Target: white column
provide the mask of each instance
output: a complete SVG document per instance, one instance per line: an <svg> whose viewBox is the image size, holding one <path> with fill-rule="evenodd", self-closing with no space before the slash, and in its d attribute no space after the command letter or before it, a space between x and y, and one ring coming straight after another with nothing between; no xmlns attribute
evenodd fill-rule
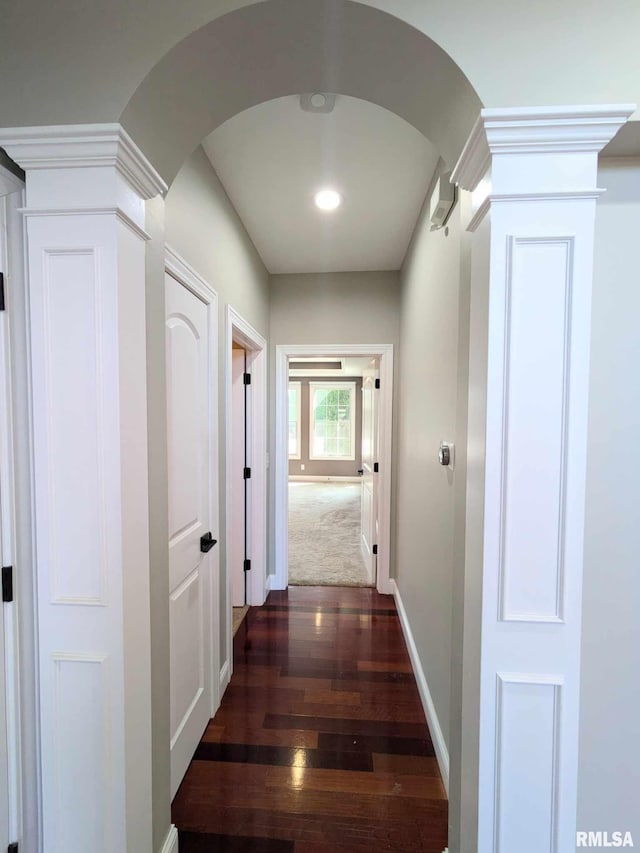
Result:
<svg viewBox="0 0 640 853"><path fill-rule="evenodd" d="M165 189L162 181L119 125L0 129L0 144L26 171L26 224L35 510L37 636L39 679L43 849L48 853L151 852L151 730L148 493L147 455L144 201Z"/></svg>
<svg viewBox="0 0 640 853"><path fill-rule="evenodd" d="M633 106L483 110L454 172L454 180L475 195L471 358L486 359L486 412L480 430L470 423L470 443L485 433L481 502L468 505L467 571L477 567L482 580L479 706L478 853L569 853L575 849L585 483L594 222L598 154L635 109ZM472 497L479 482L476 463L483 450L471 445ZM482 409L470 397L470 417Z"/></svg>

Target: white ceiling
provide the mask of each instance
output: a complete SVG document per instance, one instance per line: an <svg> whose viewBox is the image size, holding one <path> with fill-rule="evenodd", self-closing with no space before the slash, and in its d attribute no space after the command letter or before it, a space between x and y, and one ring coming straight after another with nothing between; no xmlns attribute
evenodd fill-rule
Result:
<svg viewBox="0 0 640 853"><path fill-rule="evenodd" d="M389 111L364 100L338 95L332 113L303 112L298 95L272 100L246 110L224 123L202 143L208 156L270 273L293 273L399 269L403 259L438 159L435 149L413 126ZM343 194L343 205L334 212L320 212L312 202L316 190L330 186Z"/></svg>

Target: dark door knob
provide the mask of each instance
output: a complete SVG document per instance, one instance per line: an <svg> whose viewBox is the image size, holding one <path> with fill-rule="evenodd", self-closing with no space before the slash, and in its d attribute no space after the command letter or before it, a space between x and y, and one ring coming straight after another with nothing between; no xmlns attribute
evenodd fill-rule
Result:
<svg viewBox="0 0 640 853"><path fill-rule="evenodd" d="M200 549L202 553L207 553L217 544L217 540L212 538L212 534L213 533L209 532L202 536L200 540Z"/></svg>

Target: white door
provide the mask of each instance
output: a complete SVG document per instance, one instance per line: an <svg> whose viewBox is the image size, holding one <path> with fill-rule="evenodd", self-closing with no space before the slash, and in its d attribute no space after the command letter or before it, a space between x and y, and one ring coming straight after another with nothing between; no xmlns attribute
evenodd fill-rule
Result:
<svg viewBox="0 0 640 853"><path fill-rule="evenodd" d="M377 369L367 369L363 376L362 399L362 464L361 539L361 548L371 584L376 584L376 556L373 548L378 542L377 475L374 470L377 462L378 447L376 379L378 375Z"/></svg>
<svg viewBox="0 0 640 853"><path fill-rule="evenodd" d="M246 555L247 535L246 526L246 482L244 478L244 469L246 465L246 423L245 400L246 395L244 381L246 354L244 349L233 347L232 352L232 417L231 456L231 552L232 606L241 607L245 605L246 598L244 562Z"/></svg>
<svg viewBox="0 0 640 853"><path fill-rule="evenodd" d="M210 717L212 709L212 656L218 632L212 630L212 600L217 548L209 548L208 538L211 533L216 491L212 482L212 436L216 428L213 363L213 352L211 307L170 275L166 273L166 329L169 505L170 638L171 756L171 780L172 798L177 790Z"/></svg>

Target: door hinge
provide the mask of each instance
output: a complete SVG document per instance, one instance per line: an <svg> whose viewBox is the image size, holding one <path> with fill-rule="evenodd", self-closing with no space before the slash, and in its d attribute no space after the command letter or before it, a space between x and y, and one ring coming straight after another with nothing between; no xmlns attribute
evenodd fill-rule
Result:
<svg viewBox="0 0 640 853"><path fill-rule="evenodd" d="M378 552L378 545L376 544L374 544L372 548L372 553L377 556Z"/></svg>
<svg viewBox="0 0 640 853"><path fill-rule="evenodd" d="M379 473L379 463L377 462L375 462L373 468L373 472L375 473Z"/></svg>
<svg viewBox="0 0 640 853"><path fill-rule="evenodd" d="M251 560L249 559L245 559L244 562L244 571L250 571L251 569Z"/></svg>
<svg viewBox="0 0 640 853"><path fill-rule="evenodd" d="M5 311L5 284L4 273L0 271L0 311Z"/></svg>
<svg viewBox="0 0 640 853"><path fill-rule="evenodd" d="M379 390L381 386L380 385L380 378L376 378L375 381L375 389L377 389Z"/></svg>
<svg viewBox="0 0 640 853"><path fill-rule="evenodd" d="M252 474L251 473L251 468L246 466L243 470L243 476L244 480L251 479Z"/></svg>
<svg viewBox="0 0 640 853"><path fill-rule="evenodd" d="M2 601L6 603L14 601L13 582L13 566L2 566Z"/></svg>
<svg viewBox="0 0 640 853"><path fill-rule="evenodd" d="M245 386L250 385L251 385L251 374L249 373L244 373L243 376L243 382Z"/></svg>

